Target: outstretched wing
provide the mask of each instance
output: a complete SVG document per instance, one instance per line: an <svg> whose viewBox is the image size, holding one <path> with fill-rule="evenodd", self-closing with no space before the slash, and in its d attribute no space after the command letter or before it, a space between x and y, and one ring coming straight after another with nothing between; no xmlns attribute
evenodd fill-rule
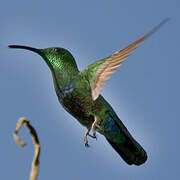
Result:
<svg viewBox="0 0 180 180"><path fill-rule="evenodd" d="M98 97L105 83L115 71L127 57L128 56L146 39L151 35L165 23L169 20L168 19L164 19L160 24L153 28L150 32L146 34L142 37L128 46L121 50L116 52L110 56L104 59L97 61L89 66L80 73L82 73L87 77L90 83L91 87L91 91L93 100L96 100Z"/></svg>

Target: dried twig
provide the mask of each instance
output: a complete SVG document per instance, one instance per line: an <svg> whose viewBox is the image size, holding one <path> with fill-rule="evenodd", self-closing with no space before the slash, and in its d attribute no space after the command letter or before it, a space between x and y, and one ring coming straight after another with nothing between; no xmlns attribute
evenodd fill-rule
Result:
<svg viewBox="0 0 180 180"><path fill-rule="evenodd" d="M22 125L25 123L27 128L29 129L30 134L31 134L34 145L34 149L35 153L34 158L32 162L32 166L30 174L29 180L36 180L38 175L39 167L38 169L39 165L40 148L40 146L37 134L34 128L30 125L29 121L24 118L20 118L16 125L16 128L14 132L14 138L17 143L22 147L26 145L24 142L22 142L18 136L18 132Z"/></svg>

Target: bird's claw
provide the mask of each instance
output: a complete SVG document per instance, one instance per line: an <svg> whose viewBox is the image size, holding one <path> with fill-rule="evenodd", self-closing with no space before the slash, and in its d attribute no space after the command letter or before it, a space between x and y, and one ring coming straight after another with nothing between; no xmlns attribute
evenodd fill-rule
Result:
<svg viewBox="0 0 180 180"><path fill-rule="evenodd" d="M94 131L93 135L89 134L87 135L90 136L92 138L96 139L97 141L97 137L95 132Z"/></svg>
<svg viewBox="0 0 180 180"><path fill-rule="evenodd" d="M85 147L90 147L90 146L87 141L85 144Z"/></svg>
<svg viewBox="0 0 180 180"><path fill-rule="evenodd" d="M87 140L87 136L85 136L84 139L84 143L85 147L89 147L88 141Z"/></svg>
<svg viewBox="0 0 180 180"><path fill-rule="evenodd" d="M89 134L90 128L88 128L85 133L84 136L84 143L85 147L89 147L89 146L88 142L87 137Z"/></svg>
<svg viewBox="0 0 180 180"><path fill-rule="evenodd" d="M84 145L85 145L85 147L89 147L88 140L87 140L87 136L90 136L91 138L93 138L97 140L96 131L95 131L95 127L93 126L93 129L92 130L93 130L93 135L90 134L88 133L90 132L91 128L89 128L86 131L84 135ZM94 124L95 125L95 124Z"/></svg>

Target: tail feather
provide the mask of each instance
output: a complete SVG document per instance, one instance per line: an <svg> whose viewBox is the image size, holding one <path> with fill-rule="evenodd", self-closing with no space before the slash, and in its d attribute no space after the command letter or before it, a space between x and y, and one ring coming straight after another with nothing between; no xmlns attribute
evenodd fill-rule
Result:
<svg viewBox="0 0 180 180"><path fill-rule="evenodd" d="M139 165L144 164L147 159L147 154L143 148L131 137L127 137L126 135L126 139L127 138L125 142L120 144L114 142L107 138L106 138L109 143L115 150L123 159L127 164L132 165L132 164Z"/></svg>
<svg viewBox="0 0 180 180"><path fill-rule="evenodd" d="M102 110L101 116L97 116L98 119L99 117L99 124L100 128L98 132L104 135L109 143L114 149L122 158L126 163L130 165L134 164L136 165L140 165L146 162L147 158L147 155L145 151L141 145L135 140L129 132L128 130L111 107L105 100L106 99L102 99L104 104L107 109L106 111ZM97 100L97 101L104 97L100 96Z"/></svg>

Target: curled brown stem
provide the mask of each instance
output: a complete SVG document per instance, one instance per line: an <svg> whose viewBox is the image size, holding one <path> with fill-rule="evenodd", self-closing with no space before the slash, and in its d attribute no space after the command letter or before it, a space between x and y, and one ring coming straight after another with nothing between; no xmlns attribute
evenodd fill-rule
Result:
<svg viewBox="0 0 180 180"><path fill-rule="evenodd" d="M32 138L34 145L34 157L32 162L32 166L30 174L29 180L36 180L38 175L39 169L39 162L40 150L40 146L37 134L35 130L31 125L29 121L23 117L19 119L16 125L16 128L13 135L14 135L14 138L17 143L22 147L26 145L26 143L22 142L18 136L18 133L22 125L25 123L25 124L29 131L32 137Z"/></svg>

